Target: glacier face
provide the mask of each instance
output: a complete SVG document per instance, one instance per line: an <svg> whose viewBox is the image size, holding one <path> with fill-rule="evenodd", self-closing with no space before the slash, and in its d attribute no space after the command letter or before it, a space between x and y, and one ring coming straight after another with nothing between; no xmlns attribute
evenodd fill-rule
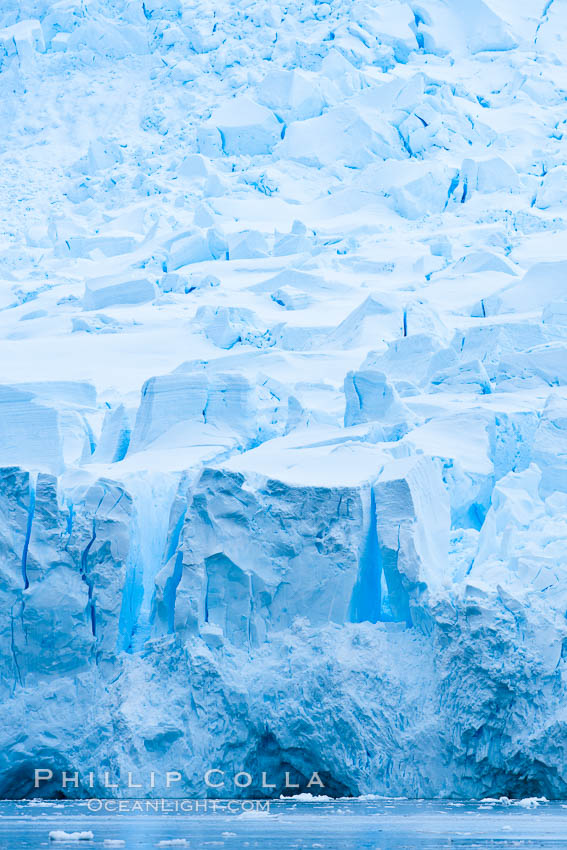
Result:
<svg viewBox="0 0 567 850"><path fill-rule="evenodd" d="M5 0L0 11L1 162L0 332L0 797L61 793L60 771L94 773L91 785L64 789L65 795L261 795L286 791L286 773L301 791L429 797L566 796L567 702L564 682L567 629L567 292L565 112L565 6L561 1L414 0L294 0L284 6L262 0L88 0ZM127 775L147 780L148 772L181 774L171 787L127 788ZM208 769L224 770L227 783L213 790L203 780ZM54 779L34 791L34 767L53 770ZM242 770L253 778L245 788L231 781ZM308 786L316 770L325 788Z"/></svg>

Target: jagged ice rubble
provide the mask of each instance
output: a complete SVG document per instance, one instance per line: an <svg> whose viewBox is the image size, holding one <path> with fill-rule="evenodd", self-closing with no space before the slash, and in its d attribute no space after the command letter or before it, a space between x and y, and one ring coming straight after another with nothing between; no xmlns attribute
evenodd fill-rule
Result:
<svg viewBox="0 0 567 850"><path fill-rule="evenodd" d="M262 795L262 771L280 794L289 771L303 791L317 770L329 796L371 794L457 797L567 795L567 110L567 4L562 0L292 0L285 4L263 0L3 0L0 11L0 360L0 797L33 795L33 767L96 772L92 795L137 793L103 788L103 777L179 769L182 781L141 794L205 794L205 770L249 771L254 781L244 789L225 785L225 795Z"/></svg>

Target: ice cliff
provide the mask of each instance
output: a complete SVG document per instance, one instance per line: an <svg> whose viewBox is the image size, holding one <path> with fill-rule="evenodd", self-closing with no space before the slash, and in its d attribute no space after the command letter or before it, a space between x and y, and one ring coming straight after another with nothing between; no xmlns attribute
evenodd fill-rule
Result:
<svg viewBox="0 0 567 850"><path fill-rule="evenodd" d="M34 768L95 774L92 795L258 795L284 792L286 772L303 791L316 770L330 795L482 796L567 796L567 301L566 4L560 0L331 0L218 0L18 0L4 0L0 13L0 218L0 797L33 795ZM105 788L102 777L148 776L149 770L182 774L172 788ZM226 772L224 789L207 789L203 777L212 768ZM230 781L241 770L254 778L244 789ZM55 779L38 793L62 793ZM262 789L263 772L276 789Z"/></svg>

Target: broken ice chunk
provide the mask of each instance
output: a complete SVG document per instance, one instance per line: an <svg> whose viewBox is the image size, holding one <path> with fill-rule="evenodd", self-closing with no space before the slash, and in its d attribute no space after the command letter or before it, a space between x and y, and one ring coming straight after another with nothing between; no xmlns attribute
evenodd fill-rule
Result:
<svg viewBox="0 0 567 850"><path fill-rule="evenodd" d="M133 272L122 275L111 275L85 281L85 290L83 298L83 309L88 310L95 310L113 305L134 304L145 303L154 299L157 295L155 284L147 277L142 276L139 272Z"/></svg>
<svg viewBox="0 0 567 850"><path fill-rule="evenodd" d="M253 155L269 153L282 136L282 126L272 111L245 96L238 96L216 108L203 129L207 132L215 128L220 134L222 149L223 153L230 155ZM207 149L208 145L198 141L201 152L211 155ZM199 136L199 140L204 137Z"/></svg>

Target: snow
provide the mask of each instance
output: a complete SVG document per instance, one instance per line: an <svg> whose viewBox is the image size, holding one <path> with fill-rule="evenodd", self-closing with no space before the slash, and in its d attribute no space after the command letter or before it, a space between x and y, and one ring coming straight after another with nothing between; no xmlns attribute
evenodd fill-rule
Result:
<svg viewBox="0 0 567 850"><path fill-rule="evenodd" d="M204 796L204 773L214 765L254 770L247 788L224 787L223 794L260 796L265 772L281 795L291 770L301 801L360 795L509 799L524 807L567 795L564 681L567 546L567 329L565 5L531 0L431 0L246 2L195 0L9 1L0 9L0 74L3 82L0 211L0 699L0 796L30 796L29 766L40 762L56 774L40 791L56 797L60 770L94 770L92 794L105 795L100 765L121 775L184 767L178 787L144 787L139 794ZM313 771L321 771L324 788L307 785Z"/></svg>

